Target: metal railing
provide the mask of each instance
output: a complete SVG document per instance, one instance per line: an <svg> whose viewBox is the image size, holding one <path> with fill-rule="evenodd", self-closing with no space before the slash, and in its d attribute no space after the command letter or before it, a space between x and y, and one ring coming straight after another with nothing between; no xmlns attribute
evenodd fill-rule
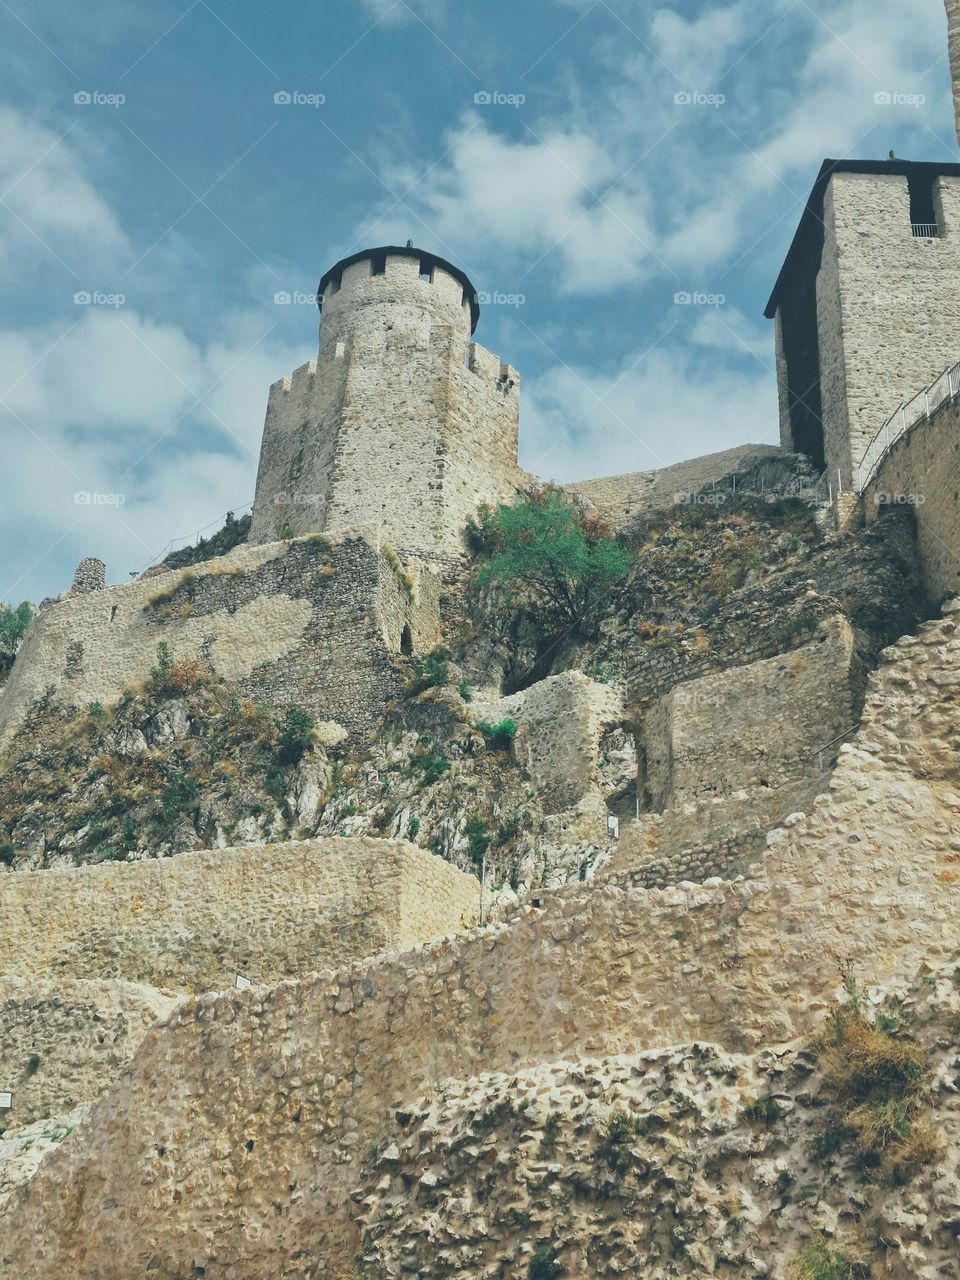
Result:
<svg viewBox="0 0 960 1280"><path fill-rule="evenodd" d="M892 446L915 426L918 422L927 420L941 405L955 398L960 392L960 361L945 371L929 386L901 405L886 421L868 445L859 463L854 470L854 479L858 493L863 492Z"/></svg>
<svg viewBox="0 0 960 1280"><path fill-rule="evenodd" d="M940 234L939 225L936 223L912 223L911 225L913 236L917 238L939 238Z"/></svg>

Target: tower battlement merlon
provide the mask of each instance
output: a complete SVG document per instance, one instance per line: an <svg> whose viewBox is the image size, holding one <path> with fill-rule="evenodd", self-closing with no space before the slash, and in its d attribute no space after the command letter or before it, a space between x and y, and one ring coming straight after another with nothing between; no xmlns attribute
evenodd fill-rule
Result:
<svg viewBox="0 0 960 1280"><path fill-rule="evenodd" d="M290 374L270 385L268 396L269 400L295 393L302 393L317 375L317 363L314 359L299 367Z"/></svg>
<svg viewBox="0 0 960 1280"><path fill-rule="evenodd" d="M500 392L519 396L521 379L519 371L514 367L501 361L500 357L477 343L471 343L468 350L468 369L480 378L494 384Z"/></svg>

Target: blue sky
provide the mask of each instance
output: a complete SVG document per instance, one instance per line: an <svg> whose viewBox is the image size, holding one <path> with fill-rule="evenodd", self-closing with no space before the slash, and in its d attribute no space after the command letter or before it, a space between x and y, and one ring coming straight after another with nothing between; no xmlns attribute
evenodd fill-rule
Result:
<svg viewBox="0 0 960 1280"><path fill-rule="evenodd" d="M86 553L107 559L111 582L147 565L168 545L252 501L267 386L315 354L318 314L310 303L277 304L276 293L309 294L332 261L360 247L410 239L463 265L480 290L512 299L485 307L477 339L523 371L521 460L544 477L561 480L649 468L741 442L777 439L772 334L762 310L822 157L956 159L942 0L756 0L659 5L648 0L257 0L101 0L97 6L65 6L61 0L0 0L0 40L8 58L0 105L0 410L5 481L0 514L0 600L36 599L67 589L74 565ZM710 303L676 305L677 292L707 294Z"/></svg>

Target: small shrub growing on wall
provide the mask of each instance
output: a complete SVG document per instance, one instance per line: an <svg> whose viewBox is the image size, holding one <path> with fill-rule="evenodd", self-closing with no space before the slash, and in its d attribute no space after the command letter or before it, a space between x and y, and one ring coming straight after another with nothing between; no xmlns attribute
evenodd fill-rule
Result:
<svg viewBox="0 0 960 1280"><path fill-rule="evenodd" d="M819 1237L804 1247L794 1261L790 1274L794 1280L863 1280L871 1274L869 1268L852 1262L844 1255L831 1247L825 1238Z"/></svg>
<svg viewBox="0 0 960 1280"><path fill-rule="evenodd" d="M300 708L290 708L286 713L278 741L275 756L277 763L284 767L293 767L299 764L304 755L313 745L316 723L314 717Z"/></svg>
<svg viewBox="0 0 960 1280"><path fill-rule="evenodd" d="M540 1247L532 1257L528 1273L529 1280L553 1280L562 1274L563 1267L556 1259L553 1252L545 1247Z"/></svg>
<svg viewBox="0 0 960 1280"><path fill-rule="evenodd" d="M477 727L484 736L488 745L497 750L509 750L517 732L517 723L509 718L495 724L491 724L484 722L478 722Z"/></svg>
<svg viewBox="0 0 960 1280"><path fill-rule="evenodd" d="M441 649L437 649L428 653L418 660L415 673L411 678L406 687L408 694L414 695L424 691L429 688L445 686L449 678L448 651Z"/></svg>
<svg viewBox="0 0 960 1280"><path fill-rule="evenodd" d="M842 1148L850 1149L862 1169L881 1169L895 1182L904 1182L922 1165L932 1162L938 1151L936 1137L918 1115L929 1093L932 1070L925 1049L902 1029L881 1014L872 1020L865 1012L863 998L853 978L846 977L847 1001L832 1014L825 1028L816 1037L811 1046L819 1060L825 1089L832 1104L831 1126L819 1145L821 1156Z"/></svg>
<svg viewBox="0 0 960 1280"><path fill-rule="evenodd" d="M475 814L468 817L464 828L468 843L468 852L472 861L477 868L481 868L485 856L493 838L486 820L480 814Z"/></svg>

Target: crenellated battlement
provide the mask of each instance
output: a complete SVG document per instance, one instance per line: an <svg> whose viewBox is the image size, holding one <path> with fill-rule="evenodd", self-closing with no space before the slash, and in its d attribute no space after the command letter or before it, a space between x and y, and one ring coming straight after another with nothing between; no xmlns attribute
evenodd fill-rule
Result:
<svg viewBox="0 0 960 1280"><path fill-rule="evenodd" d="M256 543L316 531L379 530L394 544L428 555L460 554L465 523L481 503L508 499L525 480L517 464L520 388L519 371L470 339L479 317L479 297L466 274L441 258L409 246L365 250L338 263L322 277L317 292L321 313L319 356L270 388L251 534Z"/></svg>

